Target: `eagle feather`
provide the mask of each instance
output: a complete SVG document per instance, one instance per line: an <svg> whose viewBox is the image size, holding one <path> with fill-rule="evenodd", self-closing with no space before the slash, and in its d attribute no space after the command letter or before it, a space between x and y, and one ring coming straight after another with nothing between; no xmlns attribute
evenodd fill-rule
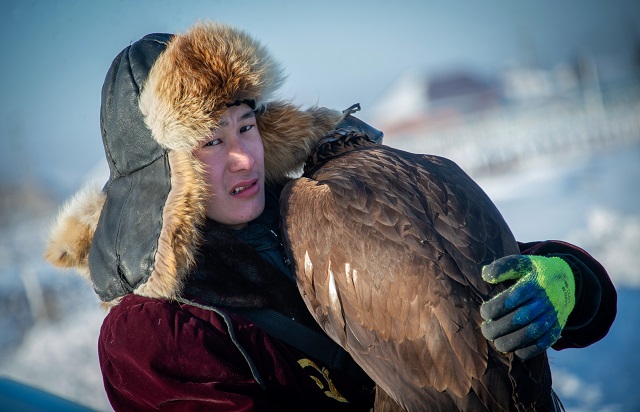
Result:
<svg viewBox="0 0 640 412"><path fill-rule="evenodd" d="M386 394L405 410L543 410L552 408L550 371L545 354L523 363L499 352L481 335L479 307L483 300L503 289L505 285L489 285L481 280L481 267L502 256L519 253L517 243L498 209L480 187L454 162L438 156L414 154L374 143L363 133L336 131L334 138L324 139L306 163L304 175L286 185L281 197L283 237L296 273L299 288L309 309L326 333L345 349Z"/></svg>

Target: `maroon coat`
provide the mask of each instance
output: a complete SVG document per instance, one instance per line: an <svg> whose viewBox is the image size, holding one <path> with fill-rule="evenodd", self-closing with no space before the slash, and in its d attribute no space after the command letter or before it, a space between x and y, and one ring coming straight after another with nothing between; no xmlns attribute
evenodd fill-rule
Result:
<svg viewBox="0 0 640 412"><path fill-rule="evenodd" d="M251 322L242 317L221 311L216 312L190 305L129 295L109 313L102 327L99 342L99 356L107 393L114 410L205 410L228 411L271 410L368 410L373 401L372 388L353 387L345 377L330 371L304 354L269 336ZM230 328L225 321L225 315L232 324ZM264 383L263 389L256 378ZM258 374L251 371L253 366Z"/></svg>

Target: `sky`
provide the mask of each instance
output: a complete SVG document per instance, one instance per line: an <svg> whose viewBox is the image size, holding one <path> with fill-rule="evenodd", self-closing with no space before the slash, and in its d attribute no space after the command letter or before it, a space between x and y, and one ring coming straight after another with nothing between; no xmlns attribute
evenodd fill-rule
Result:
<svg viewBox="0 0 640 412"><path fill-rule="evenodd" d="M0 5L0 44L3 54L0 64L0 181L41 182L65 196L74 191L88 172L103 159L98 117L102 82L112 60L120 50L150 32L182 32L199 19L223 22L243 29L266 45L285 68L288 79L280 94L303 106L318 105L341 109L359 101L363 108L360 116L366 120L379 99L398 77L411 68L433 72L462 67L489 73L517 59L534 59L547 68L569 59L582 49L600 55L630 57L632 46L640 37L640 5L634 0L499 1L495 0L479 2L407 0L385 1L333 1L312 2L279 0L267 1L145 1L5 0Z"/></svg>

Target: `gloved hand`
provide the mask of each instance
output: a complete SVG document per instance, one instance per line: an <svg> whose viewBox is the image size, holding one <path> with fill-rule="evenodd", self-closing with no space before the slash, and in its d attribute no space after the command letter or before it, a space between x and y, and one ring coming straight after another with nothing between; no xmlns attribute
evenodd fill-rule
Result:
<svg viewBox="0 0 640 412"><path fill-rule="evenodd" d="M483 319L482 332L486 339L494 341L495 348L505 353L515 351L516 357L526 360L543 352L557 341L575 304L575 284L574 275L569 264L559 257L550 257L519 255L513 255L501 258L482 269L482 276L485 281L494 284L508 280L518 280L513 286L482 304L480 312Z"/></svg>

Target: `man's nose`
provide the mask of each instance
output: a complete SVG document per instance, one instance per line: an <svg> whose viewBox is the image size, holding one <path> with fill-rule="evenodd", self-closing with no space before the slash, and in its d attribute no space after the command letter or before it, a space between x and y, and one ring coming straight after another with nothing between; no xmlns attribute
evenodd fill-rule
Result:
<svg viewBox="0 0 640 412"><path fill-rule="evenodd" d="M254 159L246 144L239 138L234 138L229 154L229 165L231 171L244 170L249 170L253 168L254 163Z"/></svg>

